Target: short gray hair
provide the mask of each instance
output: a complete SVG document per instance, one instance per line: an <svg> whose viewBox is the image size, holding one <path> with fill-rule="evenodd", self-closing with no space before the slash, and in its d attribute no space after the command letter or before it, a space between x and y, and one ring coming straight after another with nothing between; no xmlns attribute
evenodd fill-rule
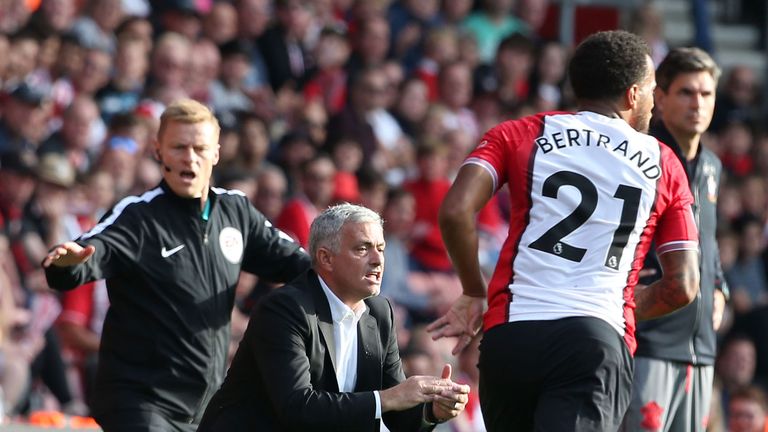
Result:
<svg viewBox="0 0 768 432"><path fill-rule="evenodd" d="M380 215L372 210L362 206L347 203L343 203L328 208L315 218L310 227L309 250L313 266L316 264L316 256L317 252L321 247L325 247L329 249L334 253L338 253L340 248L340 232L344 225L348 223L363 223L368 222L378 224L383 227L383 220Z"/></svg>

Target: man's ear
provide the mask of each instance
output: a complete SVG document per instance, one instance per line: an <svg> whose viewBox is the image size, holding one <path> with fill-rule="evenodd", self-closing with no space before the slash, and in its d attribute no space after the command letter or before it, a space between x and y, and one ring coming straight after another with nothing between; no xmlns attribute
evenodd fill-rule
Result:
<svg viewBox="0 0 768 432"><path fill-rule="evenodd" d="M333 255L329 249L325 247L320 247L316 253L316 261L318 266L323 269L327 271L332 271L333 267Z"/></svg>
<svg viewBox="0 0 768 432"><path fill-rule="evenodd" d="M213 157L212 161L212 165L217 165L220 155L220 146L218 143L215 148Z"/></svg>
<svg viewBox="0 0 768 432"><path fill-rule="evenodd" d="M157 160L157 161L162 163L162 157L160 153L160 149L159 142L157 139L153 139L154 153L154 155Z"/></svg>
<svg viewBox="0 0 768 432"><path fill-rule="evenodd" d="M629 87L625 93L625 102L628 109L634 109L637 105L640 95L640 87L638 84L634 84Z"/></svg>

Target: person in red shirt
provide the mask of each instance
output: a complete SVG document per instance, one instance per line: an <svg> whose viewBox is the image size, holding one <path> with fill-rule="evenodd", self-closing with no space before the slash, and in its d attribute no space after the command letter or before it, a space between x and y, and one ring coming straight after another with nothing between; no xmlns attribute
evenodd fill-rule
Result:
<svg viewBox="0 0 768 432"><path fill-rule="evenodd" d="M295 239L302 247L307 248L309 241L309 232L310 226L315 217L331 203L334 191L334 181L336 170L334 163L327 154L319 154L302 165L301 192L295 197L287 202L276 222L277 227Z"/></svg>

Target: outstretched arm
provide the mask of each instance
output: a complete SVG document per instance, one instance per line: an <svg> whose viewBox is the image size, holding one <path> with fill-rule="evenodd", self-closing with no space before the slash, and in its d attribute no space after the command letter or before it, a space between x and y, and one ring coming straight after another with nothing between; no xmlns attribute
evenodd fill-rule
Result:
<svg viewBox="0 0 768 432"><path fill-rule="evenodd" d="M672 312L692 302L699 289L699 273L698 252L693 250L680 250L664 253L658 257L662 268L662 277L655 282L635 291L635 300L636 306L635 313L638 320L645 320L659 317Z"/></svg>
<svg viewBox="0 0 768 432"><path fill-rule="evenodd" d="M486 285L481 273L478 255L478 234L476 224L476 215L491 198L493 194L493 180L490 174L482 167L470 163L461 168L456 179L441 205L439 219L443 239L463 288L463 294L453 305L447 314L430 325L427 329L437 339L444 337L459 337L452 354L460 353L471 341L481 327L483 309L485 305Z"/></svg>

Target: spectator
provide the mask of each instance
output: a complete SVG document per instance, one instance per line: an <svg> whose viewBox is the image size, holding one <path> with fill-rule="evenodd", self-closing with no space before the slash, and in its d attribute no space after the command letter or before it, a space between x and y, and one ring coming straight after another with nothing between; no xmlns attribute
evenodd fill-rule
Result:
<svg viewBox="0 0 768 432"><path fill-rule="evenodd" d="M344 203L342 202L356 203L360 201L358 183L356 175L362 165L362 150L360 144L351 139L338 141L330 150L331 157L337 169L334 179L334 191L332 203Z"/></svg>
<svg viewBox="0 0 768 432"><path fill-rule="evenodd" d="M42 143L38 151L41 156L50 153L58 154L66 158L72 165L78 174L86 174L93 166L99 149L94 145L98 139L99 110L93 99L87 96L77 96L69 107L65 110L61 129ZM102 130L105 125L101 124Z"/></svg>
<svg viewBox="0 0 768 432"><path fill-rule="evenodd" d="M331 117L328 126L327 145L331 146L336 142L345 138L353 139L361 144L364 156L364 164L373 163L373 159L380 146L372 125L369 119L369 115L381 107L383 103L382 98L386 84L386 79L380 69L372 68L360 72L351 77L349 99L344 109L339 113Z"/></svg>
<svg viewBox="0 0 768 432"><path fill-rule="evenodd" d="M464 21L472 9L473 4L473 0L444 0L442 6L440 13L441 13L441 18L444 24L456 28Z"/></svg>
<svg viewBox="0 0 768 432"><path fill-rule="evenodd" d="M719 390L722 407L727 413L727 405L734 393L755 383L756 357L756 349L753 340L743 333L733 333L727 337L720 348L716 368L716 382L715 387Z"/></svg>
<svg viewBox="0 0 768 432"><path fill-rule="evenodd" d="M178 33L166 32L161 35L156 42L151 57L150 68L148 80L148 84L152 87L159 88L166 88L172 91L183 91L183 86L187 77L187 73L192 46L187 38Z"/></svg>
<svg viewBox="0 0 768 432"><path fill-rule="evenodd" d="M474 36L478 44L481 63L490 64L496 55L497 48L502 40L513 33L527 33L529 30L524 22L520 20L512 13L514 0L481 0L481 9L471 13L463 23L463 28Z"/></svg>
<svg viewBox="0 0 768 432"><path fill-rule="evenodd" d="M168 1L155 3L158 8L157 13L161 30L165 33L174 33L182 35L191 41L197 40L202 28L202 15L207 11L202 7L198 6L198 2L194 0L172 0ZM208 5L211 3L203 2L199 5Z"/></svg>
<svg viewBox="0 0 768 432"><path fill-rule="evenodd" d="M317 155L317 150L310 138L304 131L298 130L286 134L282 137L277 147L277 154L275 158L276 163L283 169L286 174L288 182L288 192L290 196L297 194L300 190L303 175L302 166Z"/></svg>
<svg viewBox="0 0 768 432"><path fill-rule="evenodd" d="M414 225L411 233L412 241L410 253L413 260L411 268L416 271L431 272L452 272L453 267L447 254L440 232L438 224L438 210L451 184L448 177L447 154L446 148L436 142L425 141L417 149L418 176L413 180L405 183L404 188L414 195L416 204Z"/></svg>
<svg viewBox="0 0 768 432"><path fill-rule="evenodd" d="M558 42L546 42L541 46L530 82L529 98L535 111L552 111L562 109L566 106L565 91L567 56L566 48Z"/></svg>
<svg viewBox="0 0 768 432"><path fill-rule="evenodd" d="M99 90L106 86L109 82L113 67L113 61L112 52L99 48L93 48L91 49L86 49L83 54L83 60L81 68L78 72L72 79L72 83L77 94L94 97Z"/></svg>
<svg viewBox="0 0 768 432"><path fill-rule="evenodd" d="M212 105L214 94L214 84L220 75L221 65L221 54L219 48L209 40L205 39L201 39L193 44L192 51L196 54L190 58L187 73L187 77L184 86L187 93L194 99L208 105ZM217 86L222 87L220 82Z"/></svg>
<svg viewBox="0 0 768 432"><path fill-rule="evenodd" d="M266 122L257 116L249 113L241 113L239 117L239 149L236 164L241 168L246 171L254 174L258 172L265 162L268 153L270 149L269 135Z"/></svg>
<svg viewBox="0 0 768 432"><path fill-rule="evenodd" d="M355 75L363 70L380 66L387 60L390 48L390 39L391 31L388 21L382 15L374 15L361 19L349 37L353 42L353 50L348 67L352 82L356 81ZM357 3L375 3L362 0Z"/></svg>
<svg viewBox="0 0 768 432"><path fill-rule="evenodd" d="M332 202L334 191L334 178L337 170L331 158L324 154L319 154L302 164L301 171L300 192L287 202L276 222L276 226L296 240L304 248L308 247L310 226L315 217L328 207Z"/></svg>
<svg viewBox="0 0 768 432"><path fill-rule="evenodd" d="M40 7L33 15L31 19L34 26L47 33L63 34L70 30L78 14L78 3L74 0L57 0L55 1L46 1L40 3Z"/></svg>
<svg viewBox="0 0 768 432"><path fill-rule="evenodd" d="M0 120L0 153L26 151L36 152L39 144L47 135L47 129L46 124L50 108L48 101L47 90L34 84L24 82L13 88L5 98L1 108L2 116Z"/></svg>
<svg viewBox="0 0 768 432"><path fill-rule="evenodd" d="M332 115L342 111L347 98L347 73L344 67L349 59L350 53L350 47L346 34L339 29L329 27L322 30L314 50L315 68L309 72L308 80L304 88L304 98L307 103L320 102L328 114Z"/></svg>
<svg viewBox="0 0 768 432"><path fill-rule="evenodd" d="M722 93L718 97L718 102L713 119L712 130L718 132L734 121L751 124L757 120L758 96L761 93L758 87L757 78L753 70L746 66L735 66L726 76L722 88Z"/></svg>
<svg viewBox="0 0 768 432"><path fill-rule="evenodd" d="M411 139L416 139L422 135L421 127L426 117L430 105L429 96L429 87L422 79L416 78L408 78L400 86L399 96L394 108L393 113L401 128L406 135Z"/></svg>
<svg viewBox="0 0 768 432"><path fill-rule="evenodd" d="M429 32L439 24L439 0L400 0L392 3L387 14L392 38L390 44L393 57L397 59L404 65L406 70L411 71L418 64L419 60L424 54L424 43Z"/></svg>
<svg viewBox="0 0 768 432"><path fill-rule="evenodd" d="M209 11L203 19L202 28L203 37L208 39L217 45L222 45L235 39L238 31L238 20L236 7L231 2L226 2L219 1L213 3Z"/></svg>
<svg viewBox="0 0 768 432"><path fill-rule="evenodd" d="M439 86L438 79L441 69L445 66L454 62L458 59L459 51L459 42L457 33L454 29L447 27L439 27L430 30L425 39L423 53L418 64L415 67L413 74L420 79L427 85L429 92L429 99L432 103L437 100L439 95Z"/></svg>
<svg viewBox="0 0 768 432"><path fill-rule="evenodd" d="M115 31L118 40L119 40L125 37L130 38L136 38L143 41L146 52L148 53L152 51L154 31L152 25L147 18L136 16L130 16L123 20Z"/></svg>
<svg viewBox="0 0 768 432"><path fill-rule="evenodd" d="M218 79L211 84L210 91L210 101L217 115L234 115L239 111L249 111L254 106L244 86L251 66L249 55L250 51L248 46L235 39L220 46L221 64Z"/></svg>
<svg viewBox="0 0 768 432"><path fill-rule="evenodd" d="M84 13L88 16L97 24L102 32L110 38L124 17L124 12L121 0L88 0L85 5Z"/></svg>
<svg viewBox="0 0 768 432"><path fill-rule="evenodd" d="M768 399L764 391L756 387L749 387L733 394L729 403L728 410L728 430L731 432L765 432L768 428Z"/></svg>
<svg viewBox="0 0 768 432"><path fill-rule="evenodd" d="M513 34L503 39L499 45L494 64L490 66L481 66L476 77L476 84L486 92L494 92L506 112L513 112L528 102L538 89L532 89L530 79L534 64L534 45L528 37L520 34Z"/></svg>
<svg viewBox="0 0 768 432"><path fill-rule="evenodd" d="M736 314L742 314L759 305L768 304L768 284L766 280L766 269L762 254L764 250L764 239L762 235L763 226L760 220L753 216L745 215L737 222L736 228L739 235L739 255L736 262L726 275L732 294L732 305Z"/></svg>
<svg viewBox="0 0 768 432"><path fill-rule="evenodd" d="M102 118L106 123L116 114L133 111L138 104L144 89L145 80L149 65L149 53L143 39L135 36L125 35L118 40L114 64L114 73L111 77L109 82L97 92L95 97L98 102Z"/></svg>
<svg viewBox="0 0 768 432"><path fill-rule="evenodd" d="M550 0L515 0L515 15L526 24L528 28L531 32L531 36L538 35L542 28L546 20L550 4Z"/></svg>
<svg viewBox="0 0 768 432"><path fill-rule="evenodd" d="M360 201L362 205L375 211L380 214L384 211L387 200L388 193L390 188L386 180L382 174L372 168L363 166L357 173L358 182L358 186L360 194Z"/></svg>
<svg viewBox="0 0 768 432"><path fill-rule="evenodd" d="M250 58L252 66L250 70L251 74L247 78L247 88L263 88L269 86L269 78L264 57L261 52L257 47L255 42L264 32L267 28L272 14L272 1L268 0L238 0L234 2L237 9L238 26L237 27L237 37L240 41L244 41L250 45Z"/></svg>
<svg viewBox="0 0 768 432"><path fill-rule="evenodd" d="M302 86L306 71L311 67L304 42L313 19L313 7L312 2L305 0L276 0L275 5L276 22L260 36L257 42L260 51L265 59L270 59L266 63L270 85L277 94L285 86L295 91Z"/></svg>
<svg viewBox="0 0 768 432"><path fill-rule="evenodd" d="M754 160L752 156L753 150L753 142L754 138L749 125L742 121L732 121L720 129L719 136L720 145L723 164L726 170L736 177L744 177L750 174L754 168Z"/></svg>
<svg viewBox="0 0 768 432"><path fill-rule="evenodd" d="M40 48L40 42L35 34L30 31L21 31L12 35L10 39L10 48L7 61L6 82L12 85L17 85L20 83L36 69L38 55Z"/></svg>
<svg viewBox="0 0 768 432"><path fill-rule="evenodd" d="M469 107L472 97L472 73L467 64L458 61L442 67L439 78L439 103L447 109L443 119L443 125L446 131L462 129L476 139L480 133L476 117Z"/></svg>
<svg viewBox="0 0 768 432"><path fill-rule="evenodd" d="M273 223L276 222L284 207L287 194L287 181L284 172L279 168L270 164L263 164L259 170L257 176L257 180L258 186L254 206L265 215L266 218Z"/></svg>
<svg viewBox="0 0 768 432"><path fill-rule="evenodd" d="M669 47L664 37L664 24L663 17L652 3L647 3L642 5L633 12L629 24L629 30L643 38L651 49L651 55L655 65L658 66L665 57L669 51Z"/></svg>
<svg viewBox="0 0 768 432"><path fill-rule="evenodd" d="M18 275L13 267L13 257L10 251L8 239L0 228L0 260L4 263L0 267L0 354L3 360L0 370L0 403L3 407L0 411L0 423L3 423L6 415L15 413L29 385L30 367L31 360L38 348L25 343L18 339L18 330L28 325L32 317L26 310L17 307L14 295L15 289L18 282Z"/></svg>

